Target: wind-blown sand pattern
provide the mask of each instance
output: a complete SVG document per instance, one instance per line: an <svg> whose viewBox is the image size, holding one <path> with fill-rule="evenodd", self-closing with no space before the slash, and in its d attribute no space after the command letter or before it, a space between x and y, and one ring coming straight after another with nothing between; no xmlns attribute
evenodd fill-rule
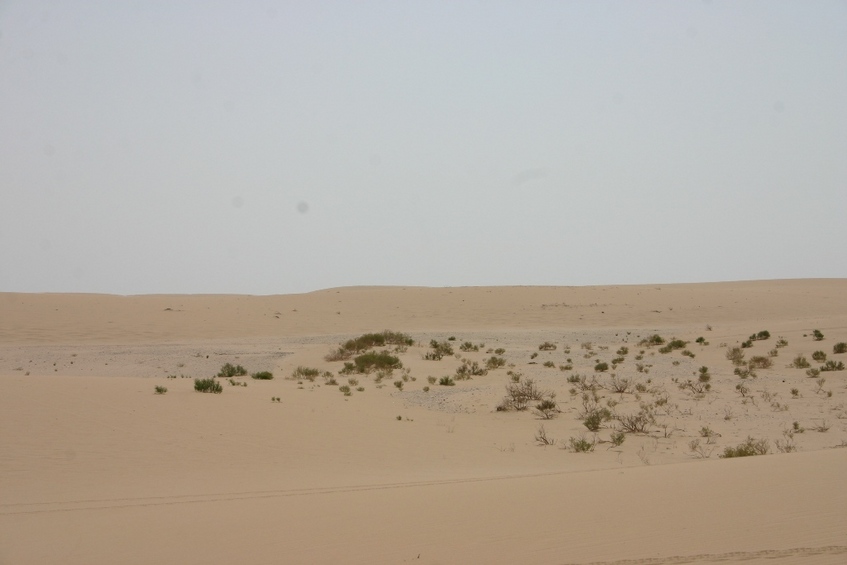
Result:
<svg viewBox="0 0 847 565"><path fill-rule="evenodd" d="M137 296L0 293L0 564L55 563L475 563L626 564L847 562L847 371L823 371L813 377L789 364L802 354L815 369L825 365L811 356L823 350L827 361L847 363L847 354L833 353L834 344L847 341L847 279L608 287L344 288L287 296ZM378 383L375 374L338 375L345 362L323 359L346 339L387 329L408 333L416 343L397 354L405 367ZM617 422L607 420L595 436L583 424L584 399L574 374L596 379L598 403L616 414L634 414L647 405L653 417L646 433L628 435L619 447L610 442ZM498 412L512 371L554 394L559 411L548 421L534 410ZM239 376L218 395L195 393L192 378L212 377L225 362L275 374L269 382ZM765 329L771 336L743 349L746 359L763 356L774 364L740 379L725 352ZM507 365L448 387L436 380L454 374L464 358L482 365L501 347ZM718 456L749 437L768 440L768 455L727 459ZM638 342L654 334L687 341L686 349L664 353ZM424 360L431 339L452 344L455 352L438 361ZM337 383L290 377L299 366L331 372ZM710 390L699 395L679 385L697 381L702 366L708 367ZM596 441L593 452L577 454L568 448L570 437ZM628 393L610 391L612 374L632 381ZM555 445L541 446L536 440L541 424ZM476 353L458 350L464 341L483 346ZM338 389L356 378L349 397ZM539 351L543 342L555 343L556 350ZM610 364L607 372L594 371L600 361Z"/></svg>

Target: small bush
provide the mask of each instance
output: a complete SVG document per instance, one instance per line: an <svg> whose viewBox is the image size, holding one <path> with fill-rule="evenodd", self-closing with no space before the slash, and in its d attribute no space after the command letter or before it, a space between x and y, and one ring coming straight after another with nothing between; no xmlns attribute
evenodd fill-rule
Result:
<svg viewBox="0 0 847 565"><path fill-rule="evenodd" d="M837 362L832 360L828 360L820 369L822 371L841 371L845 369L844 363L840 361Z"/></svg>
<svg viewBox="0 0 847 565"><path fill-rule="evenodd" d="M813 352L812 357L813 360L818 362L822 362L826 361L827 356L825 352L818 350L820 351L817 351Z"/></svg>
<svg viewBox="0 0 847 565"><path fill-rule="evenodd" d="M556 350L557 346L554 344L550 342L545 342L540 345L539 345L538 349L541 351L549 351Z"/></svg>
<svg viewBox="0 0 847 565"><path fill-rule="evenodd" d="M596 441L591 441L587 440L584 436L577 438L573 437L569 438L569 446L571 450L576 453L583 453L590 452L594 451Z"/></svg>
<svg viewBox="0 0 847 565"><path fill-rule="evenodd" d="M502 367L506 365L506 360L501 357L493 356L486 360L486 368L489 370L493 370Z"/></svg>
<svg viewBox="0 0 847 565"><path fill-rule="evenodd" d="M836 354L842 354L847 353L847 343L843 342L838 342L840 343L836 343L833 347L833 353Z"/></svg>
<svg viewBox="0 0 847 565"><path fill-rule="evenodd" d="M243 376L248 374L246 369L240 365L233 366L232 364L226 362L222 367L216 377L224 378L228 378L238 376Z"/></svg>
<svg viewBox="0 0 847 565"><path fill-rule="evenodd" d="M659 352L664 354L669 353L675 350L684 349L688 343L688 342L674 338L664 346L659 349Z"/></svg>
<svg viewBox="0 0 847 565"><path fill-rule="evenodd" d="M607 371L609 367L607 362L601 362L596 364L594 368L595 372L603 372Z"/></svg>
<svg viewBox="0 0 847 565"><path fill-rule="evenodd" d="M456 370L455 377L458 380L463 380L470 379L474 376L483 376L487 374L487 369L480 367L476 361L472 362L466 359L462 363Z"/></svg>
<svg viewBox="0 0 847 565"><path fill-rule="evenodd" d="M523 381L511 382L506 387L506 396L497 408L500 411L515 410L520 411L525 410L530 401L542 401L546 396L550 396L546 392L539 390L531 379L527 379Z"/></svg>
<svg viewBox="0 0 847 565"><path fill-rule="evenodd" d="M741 348L737 347L731 347L727 349L725 357L735 365L740 365L743 361L745 355Z"/></svg>
<svg viewBox="0 0 847 565"><path fill-rule="evenodd" d="M748 366L752 369L766 369L771 367L773 363L771 358L763 356L754 356L748 361Z"/></svg>
<svg viewBox="0 0 847 565"><path fill-rule="evenodd" d="M339 391L343 393L345 397L346 396L351 396L352 392L350 386L346 385L343 385L339 386Z"/></svg>
<svg viewBox="0 0 847 565"><path fill-rule="evenodd" d="M626 433L619 431L613 431L610 436L610 440L613 446L618 447L622 445L626 438Z"/></svg>
<svg viewBox="0 0 847 565"><path fill-rule="evenodd" d="M544 367L549 368L553 368L555 367L555 363L552 361L546 361L543 365Z"/></svg>
<svg viewBox="0 0 847 565"><path fill-rule="evenodd" d="M503 348L498 348L494 350L494 353L497 355L502 355L504 354L506 350Z"/></svg>
<svg viewBox="0 0 847 565"><path fill-rule="evenodd" d="M386 330L380 333L368 333L347 341L334 351L329 354L324 358L328 361L338 361L350 359L353 355L372 348L393 345L399 349L403 349L414 344L414 340L408 334Z"/></svg>
<svg viewBox="0 0 847 565"><path fill-rule="evenodd" d="M168 391L167 387L161 386L155 386L155 394L164 394Z"/></svg>
<svg viewBox="0 0 847 565"><path fill-rule="evenodd" d="M471 342L465 342L460 345L460 350L464 352L480 351L479 350L479 346L475 345Z"/></svg>
<svg viewBox="0 0 847 565"><path fill-rule="evenodd" d="M741 347L744 348L750 348L753 346L753 342L751 340L747 340L747 341L742 342Z"/></svg>
<svg viewBox="0 0 847 565"><path fill-rule="evenodd" d="M799 355L795 357L790 366L796 368L808 368L811 366L809 362L805 356Z"/></svg>
<svg viewBox="0 0 847 565"><path fill-rule="evenodd" d="M749 338L750 341L765 340L769 339L770 337L770 333L766 330L762 330L764 331L761 331L756 334L751 335Z"/></svg>
<svg viewBox="0 0 847 565"><path fill-rule="evenodd" d="M630 352L629 351L628 347L624 346L622 346L617 350L616 354L620 356L624 356L628 354Z"/></svg>
<svg viewBox="0 0 847 565"><path fill-rule="evenodd" d="M747 456L764 455L769 452L769 444L768 440L764 439L757 440L749 436L745 441L735 447L726 447L723 454L718 456L724 458L743 457Z"/></svg>
<svg viewBox="0 0 847 565"><path fill-rule="evenodd" d="M252 374L251 376L253 379L262 380L271 380L273 379L273 375L271 372L267 371L260 371L262 372L257 372Z"/></svg>
<svg viewBox="0 0 847 565"><path fill-rule="evenodd" d="M439 342L435 340L430 340L430 346L432 350L424 355L424 360L441 360L443 357L453 355L454 351L452 345L448 342Z"/></svg>
<svg viewBox="0 0 847 565"><path fill-rule="evenodd" d="M195 391L206 393L213 393L218 394L222 393L222 387L218 381L213 378L209 378L207 379L194 379L194 385Z"/></svg>
<svg viewBox="0 0 847 565"><path fill-rule="evenodd" d="M822 341L824 338L824 334L817 329L816 328L813 332L813 339L816 341Z"/></svg>
<svg viewBox="0 0 847 565"><path fill-rule="evenodd" d="M549 399L545 399L535 406L536 411L546 419L552 419L559 411L557 404L555 400Z"/></svg>
<svg viewBox="0 0 847 565"><path fill-rule="evenodd" d="M444 376L439 379L438 384L442 386L454 386L455 382L448 376Z"/></svg>
<svg viewBox="0 0 847 565"><path fill-rule="evenodd" d="M398 357L391 355L388 351L376 352L372 351L358 356L354 358L353 362L356 372L361 373L369 373L375 370L392 370L402 368L402 363Z"/></svg>
<svg viewBox="0 0 847 565"><path fill-rule="evenodd" d="M292 373L291 379L296 380L308 380L311 382L320 375L320 371L318 369L301 366L298 366Z"/></svg>
<svg viewBox="0 0 847 565"><path fill-rule="evenodd" d="M665 343L665 341L662 337L657 334L655 334L647 338L643 339L639 342L639 345L644 346L661 345Z"/></svg>

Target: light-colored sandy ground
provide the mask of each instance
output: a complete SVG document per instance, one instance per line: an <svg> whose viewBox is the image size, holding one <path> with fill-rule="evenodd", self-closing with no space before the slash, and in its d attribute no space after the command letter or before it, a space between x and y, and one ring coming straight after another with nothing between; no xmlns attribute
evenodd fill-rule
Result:
<svg viewBox="0 0 847 565"><path fill-rule="evenodd" d="M0 564L39 563L722 563L846 563L847 554L847 371L825 371L814 377L789 363L817 351L847 365L847 354L833 354L834 344L847 341L847 280L800 280L709 284L599 287L423 288L343 288L290 296L137 296L0 294ZM323 359L346 338L384 329L407 332L417 343L398 354L405 367L380 382L372 375L357 375L349 397L338 390L352 376L337 374L344 364ZM596 378L599 403L624 416L648 405L655 416L647 434L629 434L618 448L610 443L614 420L592 435L582 424L583 397L568 377ZM560 413L545 421L534 410L498 412L510 371L554 394ZM217 396L194 392L193 377L211 377L227 362L276 375L270 382L238 377ZM771 358L773 367L741 380L724 353L763 329L772 336L744 349L745 355ZM429 383L428 378L454 375L463 358L483 364L500 347L508 366L447 386ZM734 459L717 457L749 436L768 441L769 455ZM692 357L638 344L653 333L685 340ZM711 390L701 396L679 388L703 366L709 368ZM439 361L423 360L431 341L451 338L456 353ZM331 372L338 384L290 378L298 365ZM568 449L570 437L597 441L593 453L575 453ZM612 373L641 387L622 394L609 391ZM542 424L555 445L540 446L535 439ZM595 372L595 364L625 358L607 372ZM482 346L478 352L458 351L465 341ZM545 340L557 344L555 351L538 351ZM691 441L700 440L701 454L691 452ZM167 394L154 395L154 386L167 386Z"/></svg>

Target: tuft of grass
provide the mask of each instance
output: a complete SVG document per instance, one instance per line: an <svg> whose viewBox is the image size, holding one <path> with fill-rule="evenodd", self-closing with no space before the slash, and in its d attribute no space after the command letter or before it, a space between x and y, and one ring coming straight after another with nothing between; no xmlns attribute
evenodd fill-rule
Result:
<svg viewBox="0 0 847 565"><path fill-rule="evenodd" d="M209 378L207 379L194 379L194 385L195 391L206 393L211 393L218 394L222 393L223 388L217 380L213 378Z"/></svg>
<svg viewBox="0 0 847 565"><path fill-rule="evenodd" d="M248 374L246 369L240 365L235 365L235 366L230 363L225 363L221 368L216 377L224 378L228 378L238 376L243 376Z"/></svg>
<svg viewBox="0 0 847 565"><path fill-rule="evenodd" d="M271 380L273 379L273 375L271 372L267 371L262 371L254 373L250 376L254 379L259 380Z"/></svg>
<svg viewBox="0 0 847 565"><path fill-rule="evenodd" d="M767 439L761 439L757 440L749 436L747 439L736 447L726 447L723 454L719 455L720 458L728 458L764 455L769 452L769 443Z"/></svg>

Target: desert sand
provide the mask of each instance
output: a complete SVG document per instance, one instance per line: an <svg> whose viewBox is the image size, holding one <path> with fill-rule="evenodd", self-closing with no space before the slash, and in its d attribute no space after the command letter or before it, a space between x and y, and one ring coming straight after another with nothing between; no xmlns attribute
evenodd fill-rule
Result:
<svg viewBox="0 0 847 565"><path fill-rule="evenodd" d="M793 563L847 563L847 370L847 353L833 352L847 337L847 279L601 287L341 288L296 295L262 296L164 295L0 294L0 564L227 563L542 563L546 564ZM407 333L413 345L383 347L403 363L390 374L340 374L345 362L324 358L350 338L385 330ZM557 405L547 418L530 403L526 410L501 410L508 385L530 381ZM219 378L222 394L196 393L193 379L212 377L227 363L273 373L274 379ZM768 454L741 458L720 457L749 438L763 442ZM483 368L492 356L506 363L463 381L456 373L465 361ZM615 437L626 415L648 414L644 431ZM748 361L770 360L770 368L752 368L730 362L726 353L737 346ZM596 433L582 423L590 406L609 411ZM431 340L454 347L442 360L427 360ZM318 377L295 376L298 366L318 370ZM672 338L686 342L682 348L661 353ZM594 446L589 452L575 452L571 439ZM642 343L654 334L666 340L661 346ZM550 444L537 441L542 425ZM791 366L804 356L810 367Z"/></svg>

